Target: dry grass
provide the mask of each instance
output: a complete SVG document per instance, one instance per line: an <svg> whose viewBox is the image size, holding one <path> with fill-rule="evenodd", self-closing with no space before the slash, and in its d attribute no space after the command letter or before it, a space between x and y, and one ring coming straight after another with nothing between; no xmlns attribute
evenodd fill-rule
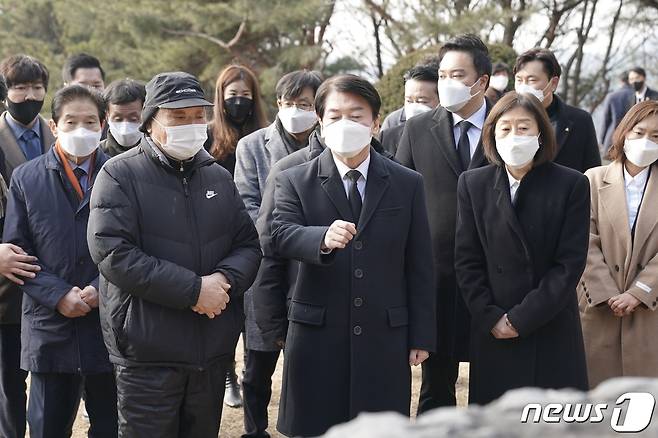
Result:
<svg viewBox="0 0 658 438"><path fill-rule="evenodd" d="M225 406L223 412L220 435L223 438L239 438L243 431L243 420L242 409L234 409ZM281 356L275 373L273 377L273 394L269 409L270 427L269 431L272 437L282 437L275 429L282 376L282 365L283 357ZM460 368L460 375L458 383L458 406L466 406L468 383L467 385L468 365L463 363ZM412 400L412 413L416 411L421 378L420 367L414 367L412 375L413 375L412 389L413 393ZM80 411L74 427L73 438L85 438L88 426L88 421L82 416ZM238 369L242 370L242 342L239 342L236 357L238 361ZM239 370L237 374L241 374Z"/></svg>

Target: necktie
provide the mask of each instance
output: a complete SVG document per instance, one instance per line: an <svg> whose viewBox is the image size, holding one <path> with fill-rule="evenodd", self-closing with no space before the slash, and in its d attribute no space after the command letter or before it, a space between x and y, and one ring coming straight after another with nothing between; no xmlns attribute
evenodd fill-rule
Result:
<svg viewBox="0 0 658 438"><path fill-rule="evenodd" d="M28 161L41 155L41 143L39 138L33 130L29 129L23 133L21 137L24 143L25 149L25 154Z"/></svg>
<svg viewBox="0 0 658 438"><path fill-rule="evenodd" d="M349 190L349 194L348 198L353 215L355 223L357 223L360 217L362 205L362 201L361 196L358 190L357 182L361 176L361 173L357 170L352 170L347 173L347 176L350 181Z"/></svg>
<svg viewBox="0 0 658 438"><path fill-rule="evenodd" d="M457 147L460 160L463 170L467 170L470 164L471 159L470 152L470 142L467 134L472 125L468 120L461 120L458 124L460 131L460 136Z"/></svg>
<svg viewBox="0 0 658 438"><path fill-rule="evenodd" d="M73 170L74 174L78 180L78 181L83 192L84 193L87 189L86 178L84 178L87 174L85 170L79 167L78 167Z"/></svg>

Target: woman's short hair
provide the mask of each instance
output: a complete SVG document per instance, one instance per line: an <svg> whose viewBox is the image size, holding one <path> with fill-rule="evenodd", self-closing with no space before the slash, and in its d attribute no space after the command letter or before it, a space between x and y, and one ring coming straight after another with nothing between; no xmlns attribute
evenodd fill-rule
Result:
<svg viewBox="0 0 658 438"><path fill-rule="evenodd" d="M635 105L628 111L615 130L612 139L612 144L608 152L607 158L612 161L619 160L623 161L625 158L624 147L626 136L637 124L648 117L658 115L658 101L648 100Z"/></svg>
<svg viewBox="0 0 658 438"><path fill-rule="evenodd" d="M540 146L534 158L534 164L537 165L547 162L552 161L557 151L557 146L554 131L549 118L542 104L535 96L525 93L517 94L514 90L504 95L491 110L485 121L482 136L482 142L485 155L489 162L499 166L503 166L503 161L498 152L496 147L495 128L496 124L503 115L516 108L523 108L533 116L538 126L539 132L539 142Z"/></svg>

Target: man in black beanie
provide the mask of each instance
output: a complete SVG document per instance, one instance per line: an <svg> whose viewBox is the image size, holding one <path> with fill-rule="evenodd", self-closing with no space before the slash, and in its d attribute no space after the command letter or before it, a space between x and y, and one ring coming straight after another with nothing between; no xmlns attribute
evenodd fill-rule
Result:
<svg viewBox="0 0 658 438"><path fill-rule="evenodd" d="M137 147L108 161L99 174L92 194L88 238L90 252L100 271L101 319L105 343L115 368L117 383L120 437L216 437L219 431L226 368L230 363L242 326L242 309L234 304L255 279L261 256L257 233L229 173L216 163L202 147L206 137L206 107L210 106L196 78L186 73L159 73L147 84L141 129L146 134Z"/></svg>

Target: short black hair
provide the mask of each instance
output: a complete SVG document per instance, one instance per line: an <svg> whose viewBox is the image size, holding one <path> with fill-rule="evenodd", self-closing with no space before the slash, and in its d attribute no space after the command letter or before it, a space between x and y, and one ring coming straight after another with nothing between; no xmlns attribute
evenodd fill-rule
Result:
<svg viewBox="0 0 658 438"><path fill-rule="evenodd" d="M625 70L620 73L619 74L618 79L625 84L628 85L628 80L629 70Z"/></svg>
<svg viewBox="0 0 658 438"><path fill-rule="evenodd" d="M7 98L8 90L4 76L0 75L0 101L5 101Z"/></svg>
<svg viewBox="0 0 658 438"><path fill-rule="evenodd" d="M316 71L303 70L299 70L288 73L281 77L277 83L275 88L277 99L288 98L298 98L307 86L313 90L314 97L323 80L322 74Z"/></svg>
<svg viewBox="0 0 658 438"><path fill-rule="evenodd" d="M633 72L646 78L646 73L645 69L639 66L632 67L634 68L629 69L628 73Z"/></svg>
<svg viewBox="0 0 658 438"><path fill-rule="evenodd" d="M413 80L429 82L437 83L439 78L438 75L438 71L439 70L427 65L418 65L413 67L406 72L403 77L405 82L413 79Z"/></svg>
<svg viewBox="0 0 658 438"><path fill-rule="evenodd" d="M48 86L49 76L49 72L46 66L38 60L28 55L21 54L14 55L4 59L0 64L0 73L5 79L7 88L20 84L41 82L46 90Z"/></svg>
<svg viewBox="0 0 658 438"><path fill-rule="evenodd" d="M140 100L143 106L145 100L146 92L144 83L128 78L124 79L116 80L109 84L103 94L105 100L107 105L120 105L127 104Z"/></svg>
<svg viewBox="0 0 658 438"><path fill-rule="evenodd" d="M102 79L105 80L105 73L101 66L99 59L85 53L80 53L71 56L67 59L63 67L62 74L63 81L66 83L70 83L73 79L77 70L81 68L98 68L100 71Z"/></svg>
<svg viewBox="0 0 658 438"><path fill-rule="evenodd" d="M61 116L62 108L67 104L75 100L82 100L86 99L91 101L98 109L99 120L101 121L105 120L107 108L106 103L101 94L97 91L84 86L75 84L73 85L67 86L57 91L51 103L51 116L54 122L57 124Z"/></svg>
<svg viewBox="0 0 658 438"><path fill-rule="evenodd" d="M540 48L533 48L520 55L516 60L513 72L514 75L526 64L533 61L538 61L542 63L544 71L548 74L549 78L560 77L562 72L561 67L554 54L551 50Z"/></svg>
<svg viewBox="0 0 658 438"><path fill-rule="evenodd" d="M373 118L376 118L379 114L381 106L381 98L375 87L367 80L352 74L341 74L330 78L322 83L316 94L314 106L319 117L322 118L324 114L326 99L331 92L338 92L354 94L364 98L368 103L372 111Z"/></svg>
<svg viewBox="0 0 658 438"><path fill-rule="evenodd" d="M415 66L425 66L431 68L432 68L438 72L440 65L440 57L437 55L430 55L425 57L418 62L417 62Z"/></svg>
<svg viewBox="0 0 658 438"><path fill-rule="evenodd" d="M442 60L446 53L453 51L464 52L471 55L476 70L479 76L487 75L491 75L492 65L488 48L484 42L477 36L472 34L464 34L452 38L443 45L439 51L439 60Z"/></svg>
<svg viewBox="0 0 658 438"><path fill-rule="evenodd" d="M501 72L505 72L509 74L510 72L509 66L506 63L502 62L497 62L493 65L492 70L492 75L494 75L497 73Z"/></svg>

